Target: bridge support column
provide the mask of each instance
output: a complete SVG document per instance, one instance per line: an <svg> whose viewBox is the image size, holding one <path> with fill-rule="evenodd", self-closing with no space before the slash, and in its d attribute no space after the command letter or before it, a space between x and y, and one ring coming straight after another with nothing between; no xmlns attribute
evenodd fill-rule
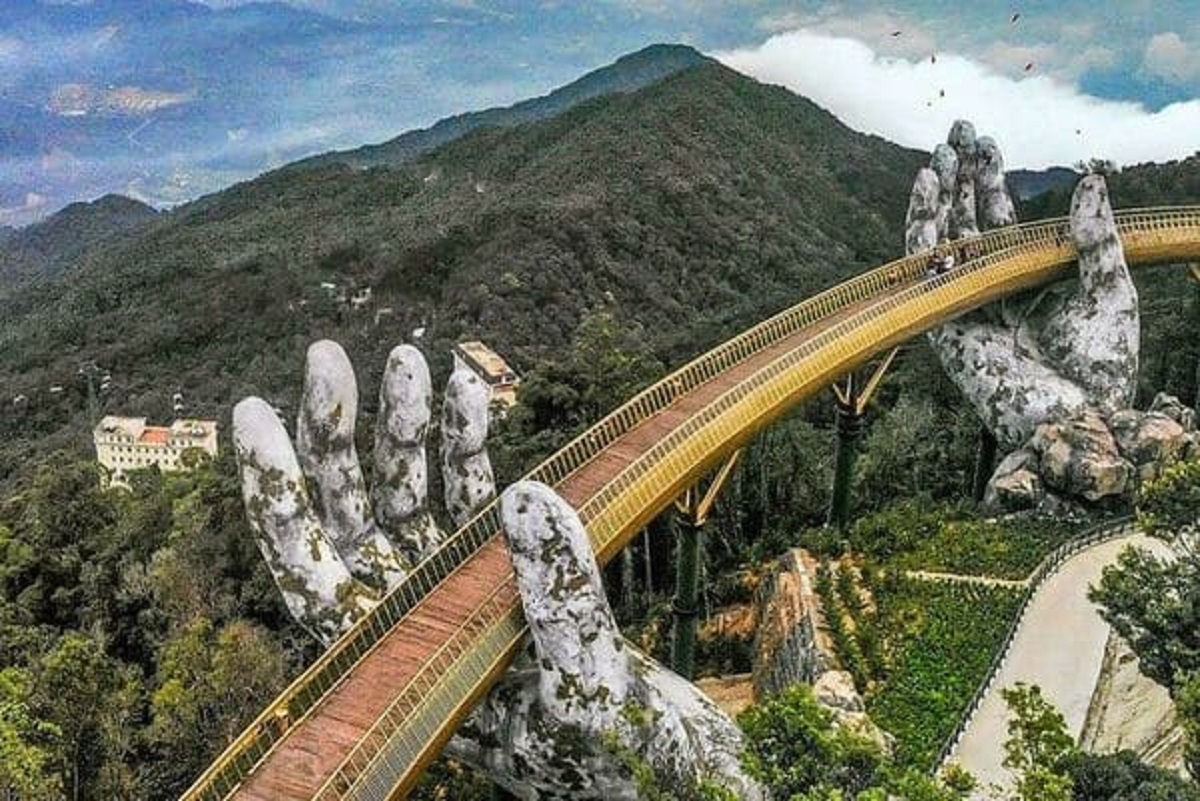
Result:
<svg viewBox="0 0 1200 801"><path fill-rule="evenodd" d="M995 466L998 444L996 438L987 427L981 425L979 442L977 451L972 484L972 497L974 501L981 502L984 498L987 486Z"/></svg>
<svg viewBox="0 0 1200 801"><path fill-rule="evenodd" d="M837 401L836 416L837 447L830 505L827 517L827 525L841 532L848 527L850 515L849 511L854 467L857 456L857 444L863 429L863 416L859 410L857 396L855 392L853 376L849 376L844 395L840 394Z"/></svg>
<svg viewBox="0 0 1200 801"><path fill-rule="evenodd" d="M695 672L695 645L699 611L698 607L700 574L702 569L701 561L703 550L703 525L686 515L678 514L675 520L677 537L676 576L676 589L672 604L674 624L671 658L673 669L686 679L693 679Z"/></svg>
<svg viewBox="0 0 1200 801"><path fill-rule="evenodd" d="M877 367L860 394L857 389L854 373L847 376L844 387L835 384L833 388L836 396L836 428L838 440L831 498L827 519L827 526L844 532L850 523L850 507L854 466L857 456L857 445L862 432L866 407L899 350L894 348Z"/></svg>
<svg viewBox="0 0 1200 801"><path fill-rule="evenodd" d="M689 489L675 504L676 556L676 584L672 607L674 620L671 659L673 670L689 680L695 677L695 648L699 611L699 589L703 565L704 543L704 526L720 492L727 482L740 456L740 451L736 451L728 458L701 497L698 486Z"/></svg>

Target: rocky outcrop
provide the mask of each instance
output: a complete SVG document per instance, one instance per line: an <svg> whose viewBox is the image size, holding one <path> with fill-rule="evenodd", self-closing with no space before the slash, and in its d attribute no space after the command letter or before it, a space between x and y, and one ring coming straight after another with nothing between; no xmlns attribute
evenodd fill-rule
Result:
<svg viewBox="0 0 1200 801"><path fill-rule="evenodd" d="M984 503L993 508L1012 512L1034 509L1044 512L1086 512L1086 506L1114 501L1128 501L1140 483L1157 477L1164 466L1189 456L1195 436L1165 412L1122 409L1104 418L1096 409L1086 409L1079 414L1057 422L1040 425L1027 445L1007 455L996 469L988 485ZM1162 396L1159 407L1172 409L1182 419L1192 419L1192 412L1170 396Z"/></svg>
<svg viewBox="0 0 1200 801"><path fill-rule="evenodd" d="M1080 747L1089 752L1103 754L1128 749L1150 764L1178 772L1184 768L1183 734L1176 718L1174 706L1167 689L1141 674L1136 656L1126 642L1114 632L1110 634L1098 679L1080 737Z"/></svg>
<svg viewBox="0 0 1200 801"><path fill-rule="evenodd" d="M1000 462L986 488L984 502L987 507L1009 512L1016 512L1035 509L1041 505L1046 496L1045 488L1040 474L1037 454L1028 448L1023 448L1009 454Z"/></svg>
<svg viewBox="0 0 1200 801"><path fill-rule="evenodd" d="M855 686L852 675L846 671L828 670L819 675L813 684L814 697L818 704L833 713L836 725L873 743L884 753L892 754L895 744L895 738L875 724L866 713L865 705Z"/></svg>
<svg viewBox="0 0 1200 801"><path fill-rule="evenodd" d="M811 684L817 704L832 713L837 725L872 742L889 754L894 746L894 738L876 725L866 713L865 705L850 673L836 668L837 660L826 630L821 604L814 586L816 561L803 549L792 549L780 557L771 573L757 587L758 628L755 641L752 677L755 698L760 701L798 683Z"/></svg>
<svg viewBox="0 0 1200 801"><path fill-rule="evenodd" d="M1140 412L1128 408L1110 415L1109 422L1120 451L1133 465L1140 481L1156 479L1163 467L1183 457L1189 444L1189 438L1180 424L1161 412Z"/></svg>
<svg viewBox="0 0 1200 801"><path fill-rule="evenodd" d="M815 592L812 559L801 549L792 549L780 557L775 567L760 583L756 591L758 621L753 650L753 672L756 697L762 698L779 692L796 683L812 683L833 664L831 647L824 637L819 601Z"/></svg>

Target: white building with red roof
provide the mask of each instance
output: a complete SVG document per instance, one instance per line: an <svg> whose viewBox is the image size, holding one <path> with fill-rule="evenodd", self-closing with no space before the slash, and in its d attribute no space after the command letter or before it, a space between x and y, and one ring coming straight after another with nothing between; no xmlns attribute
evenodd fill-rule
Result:
<svg viewBox="0 0 1200 801"><path fill-rule="evenodd" d="M183 457L190 451L197 450L215 458L218 453L216 420L178 419L166 427L147 425L145 418L120 417L110 415L103 418L93 431L97 459L105 473L104 484L128 487L128 472L156 466L163 472L183 471L189 469L189 460Z"/></svg>

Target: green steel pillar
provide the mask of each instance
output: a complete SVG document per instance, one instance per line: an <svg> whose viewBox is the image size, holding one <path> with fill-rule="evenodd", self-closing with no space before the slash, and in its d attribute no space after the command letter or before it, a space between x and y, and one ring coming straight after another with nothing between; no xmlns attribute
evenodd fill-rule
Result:
<svg viewBox="0 0 1200 801"><path fill-rule="evenodd" d="M857 455L857 443L863 429L863 417L852 377L848 381L845 396L839 395L837 399L836 426L838 442L835 463L835 469L827 525L842 532L848 527L850 520L850 505L854 466Z"/></svg>
<svg viewBox="0 0 1200 801"><path fill-rule="evenodd" d="M981 426L979 444L977 452L972 485L972 498L977 502L981 502L985 496L987 485L994 469L998 443L996 438L986 426Z"/></svg>
<svg viewBox="0 0 1200 801"><path fill-rule="evenodd" d="M676 573L676 588L672 606L674 618L674 632L671 655L673 670L685 678L692 679L695 671L695 649L698 615L698 603L701 563L703 551L703 522L697 522L691 515L679 514L674 517L677 536Z"/></svg>

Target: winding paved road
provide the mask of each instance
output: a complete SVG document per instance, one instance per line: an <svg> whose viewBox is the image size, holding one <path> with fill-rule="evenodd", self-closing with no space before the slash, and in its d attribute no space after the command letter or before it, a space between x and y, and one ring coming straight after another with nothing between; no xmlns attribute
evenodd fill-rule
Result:
<svg viewBox="0 0 1200 801"><path fill-rule="evenodd" d="M1136 533L1088 548L1068 560L1036 593L1016 634L1010 654L951 758L977 777L982 788L992 784L1006 789L1012 786L1012 775L1002 766L1004 742L1007 738L1008 711L999 691L1020 682L1040 685L1044 696L1064 714L1071 734L1079 738L1100 671L1109 629L1087 597L1088 586L1098 581L1104 566L1114 563L1122 550L1131 544L1164 554L1170 552L1165 544ZM993 797L981 791L975 797L981 799Z"/></svg>

